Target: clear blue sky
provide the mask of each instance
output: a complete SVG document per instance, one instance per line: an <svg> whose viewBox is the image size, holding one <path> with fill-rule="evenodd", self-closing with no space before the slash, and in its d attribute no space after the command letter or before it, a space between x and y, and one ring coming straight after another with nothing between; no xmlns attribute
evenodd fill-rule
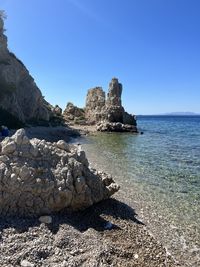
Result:
<svg viewBox="0 0 200 267"><path fill-rule="evenodd" d="M45 97L51 104L59 104L63 109L69 100L80 106L84 106L86 93L89 88L101 86L107 91L109 81L113 76L118 77L123 86L123 104L129 112L137 114L151 114L175 111L191 111L200 113L200 0L195 0L0 0L0 9L4 9L7 14L6 27L10 50L16 54L25 64Z"/></svg>

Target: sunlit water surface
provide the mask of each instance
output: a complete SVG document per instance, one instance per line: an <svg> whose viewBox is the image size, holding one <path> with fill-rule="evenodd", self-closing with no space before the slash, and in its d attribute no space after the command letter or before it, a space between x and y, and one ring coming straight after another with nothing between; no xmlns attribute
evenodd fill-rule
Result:
<svg viewBox="0 0 200 267"><path fill-rule="evenodd" d="M143 117L138 117L138 128L145 133L143 135L123 134L99 134L96 136L85 137L82 141L83 147L92 165L113 175L121 186L121 190L133 205L136 205L139 216L147 225L156 238L162 242L173 256L184 266L200 267L200 117L155 117L145 116Z"/></svg>

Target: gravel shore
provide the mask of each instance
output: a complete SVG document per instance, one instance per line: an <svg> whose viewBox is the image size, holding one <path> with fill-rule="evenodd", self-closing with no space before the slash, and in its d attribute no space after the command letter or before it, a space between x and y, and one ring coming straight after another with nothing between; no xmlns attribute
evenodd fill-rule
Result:
<svg viewBox="0 0 200 267"><path fill-rule="evenodd" d="M134 209L126 204L126 200L122 199L118 193L115 198L109 199L95 205L81 212L71 213L64 211L56 214L52 214L52 224L46 224L42 223L36 218L32 219L28 218L1 218L0 223L0 267L31 266L43 266L47 267L62 266L76 267L80 266L87 267L105 267L109 266L130 267L172 267L179 266L167 252L165 248L150 234L146 227L138 218ZM54 128L53 132L46 127L28 128L29 137L40 137L49 141L55 138L60 139L68 139L73 136L73 131L62 128ZM65 137L68 130L70 135ZM55 133L60 133L57 137Z"/></svg>
<svg viewBox="0 0 200 267"><path fill-rule="evenodd" d="M178 266L173 263L173 259L166 252L162 245L158 243L146 229L142 222L138 221L135 211L127 205L115 199L109 199L93 206L81 212L71 213L64 212L52 215L52 224L48 224L40 223L38 219L3 218L0 222L0 266L4 267L17 266L21 266L25 263L29 266L67 266L71 267L80 266L88 267L103 266L116 266L123 267L127 266L154 267L171 267Z"/></svg>

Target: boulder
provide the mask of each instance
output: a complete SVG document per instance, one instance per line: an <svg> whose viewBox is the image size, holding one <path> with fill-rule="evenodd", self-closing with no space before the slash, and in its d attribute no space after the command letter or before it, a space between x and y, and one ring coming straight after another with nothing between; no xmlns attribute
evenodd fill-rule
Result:
<svg viewBox="0 0 200 267"><path fill-rule="evenodd" d="M70 145L61 140L53 143L37 139L28 139L23 129L19 129L13 136L5 138L1 143L0 148L0 215L5 216L9 215L30 216L47 215L64 209L75 210L83 209L93 204L109 197L120 189L111 176L90 168L85 154L80 145ZM9 146L9 150L4 148Z"/></svg>

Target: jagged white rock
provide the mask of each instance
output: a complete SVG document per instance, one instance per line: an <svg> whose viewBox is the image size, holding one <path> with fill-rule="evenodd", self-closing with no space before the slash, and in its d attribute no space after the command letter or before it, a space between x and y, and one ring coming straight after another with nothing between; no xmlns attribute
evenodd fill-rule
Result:
<svg viewBox="0 0 200 267"><path fill-rule="evenodd" d="M106 174L89 168L89 164L84 152L80 146L69 145L63 141L52 143L37 139L28 139L25 133L24 129L20 129L11 137L5 138L0 144L0 215L13 215L32 216L48 214L52 212L61 210L65 208L73 210L82 209L87 207L97 202L107 198L119 190L119 186L113 181L112 177Z"/></svg>

